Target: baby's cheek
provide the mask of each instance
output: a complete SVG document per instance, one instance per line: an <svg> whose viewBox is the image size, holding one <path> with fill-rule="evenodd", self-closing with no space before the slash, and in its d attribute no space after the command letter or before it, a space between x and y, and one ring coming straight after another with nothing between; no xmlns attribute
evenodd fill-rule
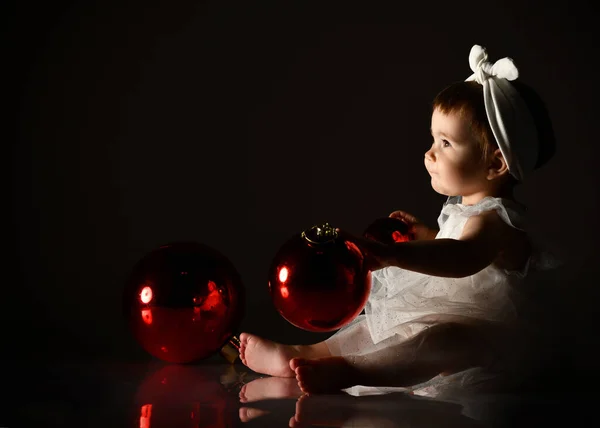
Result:
<svg viewBox="0 0 600 428"><path fill-rule="evenodd" d="M479 166L474 160L465 160L460 163L456 165L456 170L457 174L463 177L468 178L472 177L477 175L481 168Z"/></svg>

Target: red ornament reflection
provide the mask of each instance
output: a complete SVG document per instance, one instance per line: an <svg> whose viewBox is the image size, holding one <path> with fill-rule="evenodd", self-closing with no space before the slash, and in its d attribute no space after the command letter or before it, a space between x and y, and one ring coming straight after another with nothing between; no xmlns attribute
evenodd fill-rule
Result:
<svg viewBox="0 0 600 428"><path fill-rule="evenodd" d="M240 276L227 258L212 248L198 243L177 243L163 246L149 253L136 264L124 292L124 309L126 318L134 337L145 350L156 358L172 363L188 363L206 358L218 351L228 342L238 327L243 315L244 301L244 289Z"/></svg>
<svg viewBox="0 0 600 428"><path fill-rule="evenodd" d="M194 366L168 365L147 377L139 386L134 399L133 417L139 420L139 428L164 428L179 427L202 428L228 428L236 426L238 420L238 397L230 392L221 384L219 375L220 371L215 370L214 366ZM225 366L231 368L234 366Z"/></svg>
<svg viewBox="0 0 600 428"><path fill-rule="evenodd" d="M414 240L415 236L409 225L400 219L391 217L385 217L376 220L368 226L363 234L364 237L386 244L392 244L400 242L406 242Z"/></svg>
<svg viewBox="0 0 600 428"><path fill-rule="evenodd" d="M294 236L281 247L274 258L269 273L269 289L273 303L282 317L295 326L308 331L323 332L336 330L352 321L362 310L368 298L371 287L370 272L366 269L362 253L354 243L338 237L334 229L327 225L315 227Z"/></svg>

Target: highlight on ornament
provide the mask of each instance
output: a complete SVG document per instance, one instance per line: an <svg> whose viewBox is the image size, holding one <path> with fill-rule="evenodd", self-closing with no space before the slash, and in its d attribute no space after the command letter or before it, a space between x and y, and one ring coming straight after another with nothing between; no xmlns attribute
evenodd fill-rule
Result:
<svg viewBox="0 0 600 428"><path fill-rule="evenodd" d="M401 219L390 217L378 218L366 228L363 234L364 237L388 245L401 242L407 242L415 239L414 233L409 225Z"/></svg>
<svg viewBox="0 0 600 428"><path fill-rule="evenodd" d="M371 275L365 264L364 256L356 244L339 236L334 227L326 223L306 230L293 236L282 245L274 257L269 272L269 291L274 305L282 317L296 327L313 332L325 332L339 329L357 317L365 306L371 289Z"/></svg>
<svg viewBox="0 0 600 428"><path fill-rule="evenodd" d="M194 242L181 242L162 246L148 253L136 263L123 292L123 306L125 318L133 336L143 349L156 358L173 363L189 363L204 359L218 352L231 363L235 360L239 343L234 335L244 315L245 291L241 278L233 265L223 254L208 246Z"/></svg>

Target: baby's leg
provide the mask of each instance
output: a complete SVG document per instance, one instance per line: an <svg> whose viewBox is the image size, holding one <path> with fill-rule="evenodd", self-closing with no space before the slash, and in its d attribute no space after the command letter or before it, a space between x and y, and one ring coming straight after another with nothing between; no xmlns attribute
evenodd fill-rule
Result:
<svg viewBox="0 0 600 428"><path fill-rule="evenodd" d="M290 367L289 363L291 359L296 357L314 359L327 357L331 355L328 346L323 342L318 343L311 345L286 345L278 343L247 333L240 334L240 358L243 364L255 372L268 375L282 377L294 377L295 373Z"/></svg>
<svg viewBox="0 0 600 428"><path fill-rule="evenodd" d="M403 387L411 386L428 380L441 373L453 373L472 367L488 365L491 361L491 349L483 339L482 330L477 326L454 323L447 323L432 326L410 339L398 342L395 337L387 338L387 346L376 351L362 355L313 359L298 357L293 358L289 365L294 369L300 387L304 392L327 393L357 385Z"/></svg>

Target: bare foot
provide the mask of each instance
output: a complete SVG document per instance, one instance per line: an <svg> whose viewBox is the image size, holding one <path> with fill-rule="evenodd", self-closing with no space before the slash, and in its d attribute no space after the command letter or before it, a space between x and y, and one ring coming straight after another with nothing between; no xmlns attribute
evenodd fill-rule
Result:
<svg viewBox="0 0 600 428"><path fill-rule="evenodd" d="M293 377L296 375L289 365L291 359L302 355L299 347L291 345L284 345L247 333L240 334L240 359L242 363L255 372L272 376L283 377Z"/></svg>
<svg viewBox="0 0 600 428"><path fill-rule="evenodd" d="M239 394L240 402L245 403L268 399L291 398L297 398L301 396L302 392L299 387L296 379L292 378L274 377L266 377L253 380L242 387Z"/></svg>
<svg viewBox="0 0 600 428"><path fill-rule="evenodd" d="M266 410L253 408L249 407L243 407L239 408L239 418L241 422L248 422L251 420L264 415L270 413L270 412Z"/></svg>
<svg viewBox="0 0 600 428"><path fill-rule="evenodd" d="M294 358L290 361L290 367L294 372L300 388L304 393L331 393L335 392L339 393L341 389L344 389L355 385L360 384L358 371L353 367L342 357L326 357L316 359Z"/></svg>

